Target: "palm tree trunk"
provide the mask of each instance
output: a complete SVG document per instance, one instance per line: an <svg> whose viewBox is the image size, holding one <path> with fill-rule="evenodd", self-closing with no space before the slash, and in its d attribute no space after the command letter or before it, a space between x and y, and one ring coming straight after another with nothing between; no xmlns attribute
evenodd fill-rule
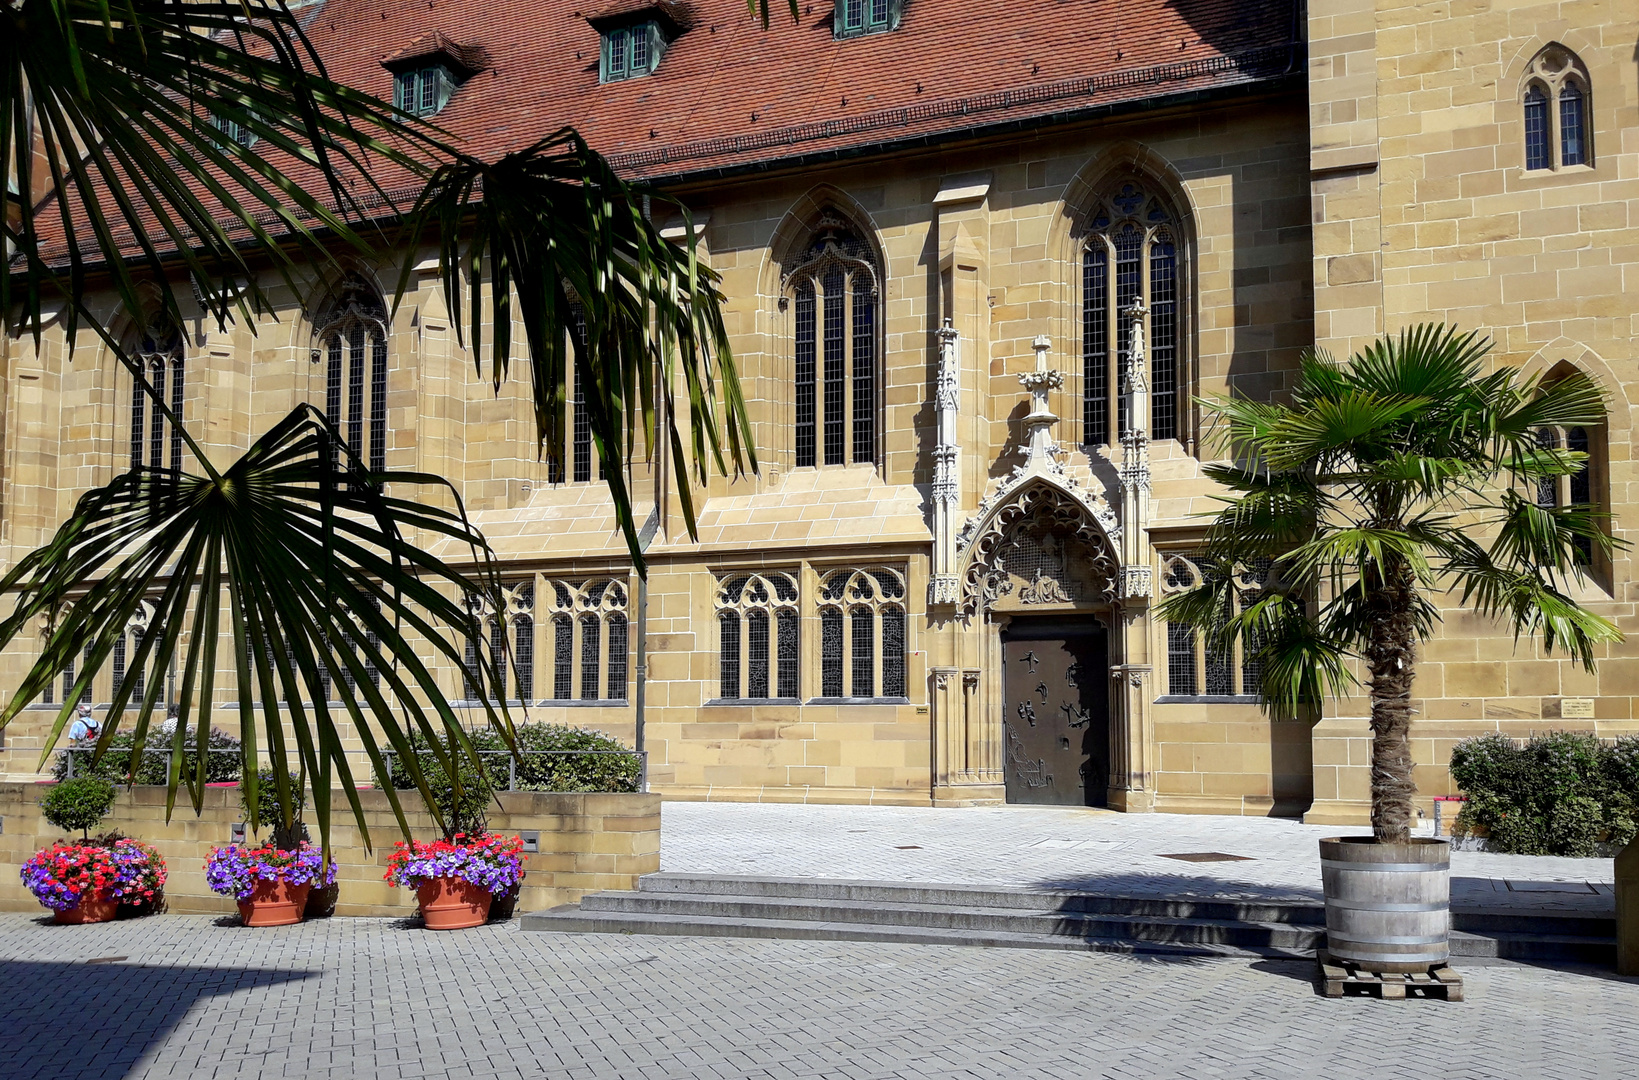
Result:
<svg viewBox="0 0 1639 1080"><path fill-rule="evenodd" d="M1373 837L1380 843L1406 843L1409 839L1415 786L1409 736L1411 687L1414 679L1416 632L1414 613L1415 587L1410 567L1400 564L1385 567L1382 579L1369 583L1370 639L1365 653L1370 676L1371 727L1373 732L1371 785Z"/></svg>

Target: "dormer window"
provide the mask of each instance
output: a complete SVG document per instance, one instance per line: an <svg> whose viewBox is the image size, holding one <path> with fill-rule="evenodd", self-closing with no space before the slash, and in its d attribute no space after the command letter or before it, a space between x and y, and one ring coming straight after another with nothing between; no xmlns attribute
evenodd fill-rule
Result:
<svg viewBox="0 0 1639 1080"><path fill-rule="evenodd" d="M382 65L394 74L394 106L417 116L431 116L442 110L460 86L469 78L487 66L487 55L481 46L457 44L439 32L418 38L406 48L382 60Z"/></svg>
<svg viewBox="0 0 1639 1080"><path fill-rule="evenodd" d="M218 115L212 115L210 121L212 125L225 136L226 140L248 149L258 140L258 136L247 126L237 121Z"/></svg>
<svg viewBox="0 0 1639 1080"><path fill-rule="evenodd" d="M587 16L587 20L600 35L599 82L604 83L616 82L648 75L656 70L667 47L688 27L687 12L671 0L616 0L612 6L596 14Z"/></svg>
<svg viewBox="0 0 1639 1080"><path fill-rule="evenodd" d="M650 20L605 31L602 35L600 82L611 82L648 75L657 67L665 45L665 39L657 22Z"/></svg>
<svg viewBox="0 0 1639 1080"><path fill-rule="evenodd" d="M446 105L458 84L449 69L441 64L434 64L421 68L395 73L394 105L417 116L429 116L437 113Z"/></svg>
<svg viewBox="0 0 1639 1080"><path fill-rule="evenodd" d="M889 31L896 28L900 23L902 0L838 0L833 17L834 23L834 36L839 39Z"/></svg>

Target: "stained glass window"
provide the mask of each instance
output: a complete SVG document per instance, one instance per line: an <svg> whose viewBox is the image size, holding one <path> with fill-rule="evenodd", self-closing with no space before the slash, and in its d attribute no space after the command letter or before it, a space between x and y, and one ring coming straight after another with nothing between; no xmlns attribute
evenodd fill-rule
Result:
<svg viewBox="0 0 1639 1080"><path fill-rule="evenodd" d="M789 278L793 300L795 461L799 467L873 462L876 456L879 406L877 293L874 268L865 245L839 219L825 217L818 236Z"/></svg>
<svg viewBox="0 0 1639 1080"><path fill-rule="evenodd" d="M844 310L844 276L840 270L835 270L825 276L824 317L824 443L825 465L845 464L846 369Z"/></svg>
<svg viewBox="0 0 1639 1080"><path fill-rule="evenodd" d="M903 608L889 607L882 610L882 695L886 697L901 697L906 695L906 679L904 649L906 616Z"/></svg>
<svg viewBox="0 0 1639 1080"><path fill-rule="evenodd" d="M747 648L747 669L746 696L752 698L766 698L770 696L769 618L766 611L756 610L746 613Z"/></svg>
<svg viewBox="0 0 1639 1080"><path fill-rule="evenodd" d="M553 699L558 700L570 700L573 696L573 622L567 615L553 616L552 622L554 638L554 686Z"/></svg>
<svg viewBox="0 0 1639 1080"><path fill-rule="evenodd" d="M152 407L147 393L133 378L130 443L132 467L147 465L158 470L167 467L165 452L169 447L169 469L181 470L182 430L167 420L164 411L157 405ZM183 416L184 392L184 350L180 333L171 328L157 328L144 335L136 347L137 360L142 364L153 392L160 401L168 401L171 410L178 416Z"/></svg>
<svg viewBox="0 0 1639 1080"><path fill-rule="evenodd" d="M601 621L596 615L588 614L581 617L581 691L580 696L582 700L600 700L601 664Z"/></svg>
<svg viewBox="0 0 1639 1080"><path fill-rule="evenodd" d="M794 575L782 572L767 572L754 575L737 575L726 578L716 594L720 620L733 616L732 633L726 621L719 640L721 672L732 672L732 678L720 677L720 699L749 701L799 697L797 588Z"/></svg>
<svg viewBox="0 0 1639 1080"><path fill-rule="evenodd" d="M1536 485L1536 505L1546 508L1552 508L1559 505L1556 477L1549 476L1538 478ZM1543 428L1537 430L1536 439L1539 448L1552 450L1559 448L1559 440L1557 432L1550 428Z"/></svg>
<svg viewBox="0 0 1639 1080"><path fill-rule="evenodd" d="M858 607L851 612L852 646L851 696L865 698L874 697L875 670L874 643L875 626L874 614L870 608Z"/></svg>
<svg viewBox="0 0 1639 1080"><path fill-rule="evenodd" d="M514 617L514 667L518 699L527 703L534 698L534 622L532 616L520 615Z"/></svg>
<svg viewBox="0 0 1639 1080"><path fill-rule="evenodd" d="M1547 169L1551 166L1548 127L1548 105L1546 96L1540 87L1533 84L1526 92L1524 100L1524 111L1526 166L1528 170Z"/></svg>
<svg viewBox="0 0 1639 1080"><path fill-rule="evenodd" d="M795 610L782 610L776 614L777 639L778 695L787 698L800 698L798 654L799 646L799 616Z"/></svg>
<svg viewBox="0 0 1639 1080"><path fill-rule="evenodd" d="M878 697L903 697L907 683L905 665L906 619L902 601L907 591L902 573L883 567L835 570L822 580L819 595L821 623L821 696L872 700ZM843 639L845 618L849 637L845 650Z"/></svg>
<svg viewBox="0 0 1639 1080"><path fill-rule="evenodd" d="M1180 402L1185 389L1179 383L1184 360L1180 316L1183 306L1180 281L1180 255L1170 213L1160 199L1145 192L1137 183L1127 182L1099 203L1092 214L1083 250L1082 276L1083 360L1083 440L1089 445L1107 445L1128 429L1122 372L1132 347L1132 306L1142 297L1147 309L1146 346L1151 413L1147 420L1151 439L1178 439ZM1112 324L1115 352L1111 356Z"/></svg>
<svg viewBox="0 0 1639 1080"><path fill-rule="evenodd" d="M720 653L719 676L719 698L732 700L740 698L741 676L740 619L736 612L719 612Z"/></svg>
<svg viewBox="0 0 1639 1080"><path fill-rule="evenodd" d="M606 623L608 637L607 678L606 696L608 700L623 701L628 697L628 625L625 616L616 613L609 616Z"/></svg>
<svg viewBox="0 0 1639 1080"><path fill-rule="evenodd" d="M1205 694L1227 696L1236 693L1232 652L1210 648L1205 648Z"/></svg>
<svg viewBox="0 0 1639 1080"><path fill-rule="evenodd" d="M1150 438L1159 440L1176 438L1176 376L1177 372L1176 311L1176 251L1171 239L1164 233L1158 233L1150 248L1150 380L1152 415Z"/></svg>
<svg viewBox="0 0 1639 1080"><path fill-rule="evenodd" d="M821 645L822 663L821 696L826 697L842 697L844 684L843 675L843 613L837 609L827 609L821 612Z"/></svg>
<svg viewBox="0 0 1639 1080"><path fill-rule="evenodd" d="M349 276L336 288L331 304L321 319L320 340L323 344L326 361L325 413L366 467L378 471L386 468L387 433L388 353L385 305L372 286L357 276Z"/></svg>
<svg viewBox="0 0 1639 1080"><path fill-rule="evenodd" d="M1108 252L1101 238L1094 238L1085 248L1083 270L1083 403L1084 441L1095 446L1109 443L1109 418L1111 374L1109 369Z"/></svg>
<svg viewBox="0 0 1639 1080"><path fill-rule="evenodd" d="M796 415L795 448L796 464L800 467L816 465L816 301L812 282L805 280L798 285L795 306L796 357L795 362L795 405Z"/></svg>
<svg viewBox="0 0 1639 1080"><path fill-rule="evenodd" d="M1198 693L1195 657L1195 634L1193 628L1185 624L1169 622L1167 626L1168 648L1168 694L1192 697Z"/></svg>
<svg viewBox="0 0 1639 1080"><path fill-rule="evenodd" d="M1568 477L1569 505L1588 505L1593 503L1591 459L1583 462L1577 472ZM1591 454L1591 444L1587 430L1579 426L1566 431L1566 449ZM1585 565L1593 563L1593 547L1591 537L1577 536L1573 541L1580 562Z"/></svg>
<svg viewBox="0 0 1639 1080"><path fill-rule="evenodd" d="M1580 165L1586 163L1584 131L1585 124L1584 107L1584 96L1575 83L1567 82L1562 88L1559 95L1560 115L1561 165Z"/></svg>

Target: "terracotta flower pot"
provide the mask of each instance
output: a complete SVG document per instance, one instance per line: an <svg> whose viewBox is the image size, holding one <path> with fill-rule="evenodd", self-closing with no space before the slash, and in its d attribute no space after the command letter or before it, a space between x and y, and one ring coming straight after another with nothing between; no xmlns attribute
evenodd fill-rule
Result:
<svg viewBox="0 0 1639 1080"><path fill-rule="evenodd" d="M118 901L107 889L98 892L83 894L78 904L71 909L54 911L53 922L58 924L73 925L113 921L118 911Z"/></svg>
<svg viewBox="0 0 1639 1080"><path fill-rule="evenodd" d="M493 897L488 891L458 878L442 877L428 880L416 890L422 915L427 929L446 930L466 928L482 925L487 921Z"/></svg>
<svg viewBox="0 0 1639 1080"><path fill-rule="evenodd" d="M290 925L301 923L311 884L291 885L286 882L260 880L250 897L238 901L242 922L246 927L264 927Z"/></svg>

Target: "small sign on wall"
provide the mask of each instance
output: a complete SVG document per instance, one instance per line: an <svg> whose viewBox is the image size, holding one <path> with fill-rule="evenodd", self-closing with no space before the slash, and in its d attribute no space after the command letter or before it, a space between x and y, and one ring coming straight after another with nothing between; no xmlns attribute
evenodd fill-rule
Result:
<svg viewBox="0 0 1639 1080"><path fill-rule="evenodd" d="M1566 719L1593 719L1595 715L1595 703L1593 698L1562 698L1560 702L1560 717Z"/></svg>

